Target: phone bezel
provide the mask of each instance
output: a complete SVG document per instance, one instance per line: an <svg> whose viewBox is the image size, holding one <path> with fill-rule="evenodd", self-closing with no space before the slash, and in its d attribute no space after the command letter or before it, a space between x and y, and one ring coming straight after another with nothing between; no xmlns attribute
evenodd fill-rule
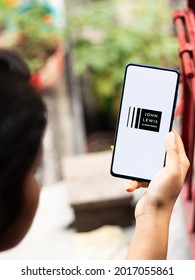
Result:
<svg viewBox="0 0 195 280"><path fill-rule="evenodd" d="M152 181L144 178L140 178L131 176L128 176L121 174L116 173L112 170L113 166L115 153L115 149L117 141L118 131L120 120L121 111L124 93L125 84L126 82L126 78L128 67L133 66L139 67L150 68L157 70L169 71L174 72L177 74L177 80L175 89L174 98L172 109L171 119L170 120L169 131L171 131L173 126L174 116L174 114L176 106L178 94L178 90L180 77L180 72L178 69L172 68L163 67L150 65L144 64L132 63L128 63L125 68L124 78L123 82L121 98L120 102L118 115L117 120L116 128L115 130L114 145L112 157L111 164L110 172L112 176L121 178L139 181L144 182L148 182ZM165 152L164 162L164 166L165 166L166 158L166 154Z"/></svg>

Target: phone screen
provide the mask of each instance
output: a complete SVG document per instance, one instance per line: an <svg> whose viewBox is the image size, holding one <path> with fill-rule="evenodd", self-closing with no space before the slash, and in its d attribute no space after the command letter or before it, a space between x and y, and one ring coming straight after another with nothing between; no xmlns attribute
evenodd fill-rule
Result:
<svg viewBox="0 0 195 280"><path fill-rule="evenodd" d="M115 139L111 168L111 175L119 177L145 181L150 181L153 176L158 170L164 166L166 153L165 148L165 140L167 133L171 130L173 121L174 113L177 97L177 93L179 81L179 72L175 69L155 67L146 65L128 64L125 71L125 75L117 125Z"/></svg>

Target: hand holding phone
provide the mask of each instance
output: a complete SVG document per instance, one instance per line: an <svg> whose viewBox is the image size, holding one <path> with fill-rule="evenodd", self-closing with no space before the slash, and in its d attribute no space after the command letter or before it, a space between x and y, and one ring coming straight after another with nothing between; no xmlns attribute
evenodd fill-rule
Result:
<svg viewBox="0 0 195 280"><path fill-rule="evenodd" d="M164 144L167 133L171 130L172 126L177 97L178 86L179 82L179 72L175 69L157 67L145 65L133 64L128 64L126 68L122 95L115 138L114 148L111 166L111 174L114 176L136 180L149 182L157 171L164 166L166 153Z"/></svg>

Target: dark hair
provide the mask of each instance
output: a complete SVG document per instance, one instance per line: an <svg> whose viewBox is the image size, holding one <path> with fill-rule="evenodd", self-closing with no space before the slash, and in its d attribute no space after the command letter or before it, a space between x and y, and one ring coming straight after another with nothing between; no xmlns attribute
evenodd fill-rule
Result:
<svg viewBox="0 0 195 280"><path fill-rule="evenodd" d="M0 75L1 77L5 75L9 74L14 78L18 80L29 81L30 79L30 71L26 63L21 56L20 56L14 51L13 51L6 49L0 49Z"/></svg>
<svg viewBox="0 0 195 280"><path fill-rule="evenodd" d="M33 87L26 82L13 79L8 75L7 77L0 78L0 210L3 206L3 211L5 215L4 221L1 221L0 226L0 233L5 231L13 222L21 210L22 204L23 187L25 178L28 171L32 165L38 153L41 144L42 138L46 124L46 108L41 98Z"/></svg>

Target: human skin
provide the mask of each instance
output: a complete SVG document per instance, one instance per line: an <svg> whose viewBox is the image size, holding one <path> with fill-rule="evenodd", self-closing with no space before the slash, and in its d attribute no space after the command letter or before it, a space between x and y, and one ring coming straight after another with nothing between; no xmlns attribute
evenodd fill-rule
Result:
<svg viewBox="0 0 195 280"><path fill-rule="evenodd" d="M189 167L189 161L186 155L182 141L178 133L174 130L168 133L165 143L165 147L167 152L165 167L157 172L149 184L147 183L132 181L126 190L132 192L141 187L147 188L145 193L138 202L136 206L135 213L136 223L134 235L131 242L127 256L127 259L139 260L140 259L144 260L154 259L152 260L166 259L167 257L169 226L171 216L174 205L181 190Z"/></svg>

